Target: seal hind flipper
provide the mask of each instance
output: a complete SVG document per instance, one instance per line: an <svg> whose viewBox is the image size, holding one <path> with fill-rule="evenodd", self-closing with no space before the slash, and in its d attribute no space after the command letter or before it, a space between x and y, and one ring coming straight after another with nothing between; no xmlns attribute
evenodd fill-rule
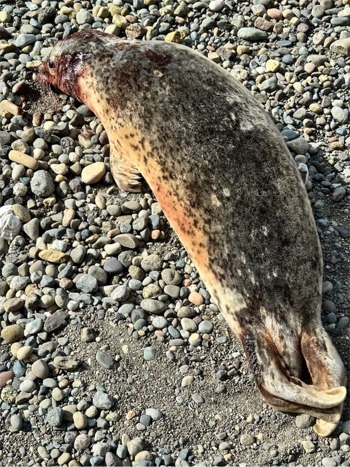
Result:
<svg viewBox="0 0 350 467"><path fill-rule="evenodd" d="M138 169L130 160L127 156L126 156L117 148L115 144L111 144L110 153L110 158L111 168L112 174L119 188L124 191L133 192L141 192L142 182L143 178L140 173Z"/></svg>
<svg viewBox="0 0 350 467"><path fill-rule="evenodd" d="M346 397L346 376L343 364L333 345L329 336L323 328L317 328L317 331L303 330L299 343L294 339L294 349L290 349L289 355L293 355L290 362L286 362L286 351L279 350L281 343L276 342L268 332L261 332L257 334L253 344L252 338L248 337L249 343L243 341L247 354L251 354L253 345L256 353L254 362L250 361L258 387L262 395L269 404L279 411L297 413L307 413L317 418L315 429L321 436L327 436L334 430L340 419L342 411L343 403ZM299 361L303 360L308 370L311 380L309 385L301 380L301 368L294 367L294 360Z"/></svg>

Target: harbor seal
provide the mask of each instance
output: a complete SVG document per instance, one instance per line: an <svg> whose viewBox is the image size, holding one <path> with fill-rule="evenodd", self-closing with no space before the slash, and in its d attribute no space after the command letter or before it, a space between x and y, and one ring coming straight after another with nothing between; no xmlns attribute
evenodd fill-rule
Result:
<svg viewBox="0 0 350 467"><path fill-rule="evenodd" d="M208 290L232 329L240 339L261 394L272 407L281 411L311 414L317 419L315 429L321 435L331 434L340 419L343 402L346 396L346 376L343 364L321 322L322 253L307 193L295 164L273 122L247 90L223 69L185 46L156 41L133 42L95 31L85 31L73 35L58 43L38 70L37 79L42 83L48 83L87 105L103 123L109 137L111 170L119 189L136 192L141 190L142 175L153 191L165 214L190 256Z"/></svg>

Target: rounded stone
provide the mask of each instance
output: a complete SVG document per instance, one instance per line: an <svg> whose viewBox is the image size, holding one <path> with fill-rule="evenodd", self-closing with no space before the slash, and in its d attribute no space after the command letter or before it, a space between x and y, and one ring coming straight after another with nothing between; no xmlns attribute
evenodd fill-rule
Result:
<svg viewBox="0 0 350 467"><path fill-rule="evenodd" d="M19 348L16 355L18 360L23 361L27 360L31 355L33 351L33 347L29 346L24 346Z"/></svg>
<svg viewBox="0 0 350 467"><path fill-rule="evenodd" d="M22 426L23 423L22 418L19 414L13 414L10 419L11 431L17 432L21 430Z"/></svg>
<svg viewBox="0 0 350 467"><path fill-rule="evenodd" d="M32 364L32 368L31 368L33 375L41 379L44 379L48 377L49 373L49 369L48 365L45 360L39 359Z"/></svg>
<svg viewBox="0 0 350 467"><path fill-rule="evenodd" d="M73 422L75 426L78 430L85 429L87 425L87 419L86 415L81 412L78 411L73 414Z"/></svg>
<svg viewBox="0 0 350 467"><path fill-rule="evenodd" d="M79 277L79 278L76 283L76 285L77 289L85 293L92 293L97 291L98 289L98 282L96 278L89 274L84 274Z"/></svg>
<svg viewBox="0 0 350 467"><path fill-rule="evenodd" d="M5 343L10 344L21 340L24 336L24 330L21 326L15 324L7 326L1 330L1 337L2 337Z"/></svg>
<svg viewBox="0 0 350 467"><path fill-rule="evenodd" d="M102 351L98 351L96 354L96 360L99 364L101 366L106 369L112 369L114 365L114 360L111 355L110 355L107 353Z"/></svg>
<svg viewBox="0 0 350 467"><path fill-rule="evenodd" d="M33 176L30 182L30 186L33 193L34 194L41 197L47 197L53 194L55 190L55 186L52 178L50 174L44 170L39 170L34 172Z"/></svg>
<svg viewBox="0 0 350 467"><path fill-rule="evenodd" d="M83 183L88 184L93 184L97 183L102 179L106 172L106 167L104 163L102 162L97 162L89 165L85 167L84 168L81 173L81 176Z"/></svg>
<svg viewBox="0 0 350 467"><path fill-rule="evenodd" d="M144 271L148 272L155 271L161 271L163 261L158 255L152 254L144 258L141 262L141 267Z"/></svg>
<svg viewBox="0 0 350 467"><path fill-rule="evenodd" d="M91 439L89 435L85 434L81 434L77 436L74 441L74 449L76 449L78 451L82 451L89 447L91 442Z"/></svg>
<svg viewBox="0 0 350 467"><path fill-rule="evenodd" d="M144 447L144 444L142 439L138 437L131 440L127 443L127 448L130 456L131 456L135 457L139 452L143 451Z"/></svg>
<svg viewBox="0 0 350 467"><path fill-rule="evenodd" d="M143 299L140 304L141 308L149 313L157 314L161 314L162 313L167 309L167 305L166 305L162 302L158 300L152 299Z"/></svg>
<svg viewBox="0 0 350 467"><path fill-rule="evenodd" d="M254 436L250 434L242 434L240 438L240 444L243 446L250 446L254 444L256 440Z"/></svg>
<svg viewBox="0 0 350 467"><path fill-rule="evenodd" d="M108 410L112 408L114 401L113 397L102 391L97 391L94 396L93 399L93 404L96 408Z"/></svg>
<svg viewBox="0 0 350 467"><path fill-rule="evenodd" d="M149 346L144 348L144 360L149 361L154 360L156 356L156 349L153 347Z"/></svg>

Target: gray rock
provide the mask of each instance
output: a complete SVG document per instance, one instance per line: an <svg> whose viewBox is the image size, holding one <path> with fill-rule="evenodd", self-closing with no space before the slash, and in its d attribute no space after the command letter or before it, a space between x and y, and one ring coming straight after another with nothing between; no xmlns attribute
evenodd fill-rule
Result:
<svg viewBox="0 0 350 467"><path fill-rule="evenodd" d="M225 5L225 1L223 0L211 0L209 4L209 9L216 12L221 10L223 9Z"/></svg>
<svg viewBox="0 0 350 467"><path fill-rule="evenodd" d="M141 262L141 267L144 271L148 272L155 271L160 271L162 267L162 257L161 259L158 255L152 254L144 258Z"/></svg>
<svg viewBox="0 0 350 467"><path fill-rule="evenodd" d="M47 332L54 332L58 330L67 324L66 320L69 314L65 311L56 311L56 312L50 315L49 315L44 324L44 330Z"/></svg>
<svg viewBox="0 0 350 467"><path fill-rule="evenodd" d="M84 246L80 245L77 246L77 247L71 250L70 256L74 263L79 264L81 264L83 261L85 257L86 253L86 249Z"/></svg>
<svg viewBox="0 0 350 467"><path fill-rule="evenodd" d="M163 414L159 409L149 408L147 409L146 409L145 413L151 417L153 421L157 421L161 419L164 415Z"/></svg>
<svg viewBox="0 0 350 467"><path fill-rule="evenodd" d="M122 234L118 235L113 239L117 242L122 246L126 248L134 249L138 247L139 245L139 240L133 234L127 233Z"/></svg>
<svg viewBox="0 0 350 467"><path fill-rule="evenodd" d="M205 334L205 333L209 334L212 333L214 327L212 322L207 320L204 320L200 322L198 326L198 332L201 334Z"/></svg>
<svg viewBox="0 0 350 467"><path fill-rule="evenodd" d="M36 360L32 365L32 372L34 375L35 376L41 379L46 379L49 374L49 368L45 360L39 359L40 360Z"/></svg>
<svg viewBox="0 0 350 467"><path fill-rule="evenodd" d="M114 467L120 465L121 465L122 459L113 453L111 452L107 452L105 455L105 461L106 467Z"/></svg>
<svg viewBox="0 0 350 467"><path fill-rule="evenodd" d="M17 414L13 414L10 419L10 427L11 431L16 432L20 431L22 429L23 421L21 415Z"/></svg>
<svg viewBox="0 0 350 467"><path fill-rule="evenodd" d="M60 427L63 419L63 411L61 407L55 407L57 408L49 409L47 414L46 417L46 421L50 426L55 427Z"/></svg>
<svg viewBox="0 0 350 467"><path fill-rule="evenodd" d="M168 308L167 305L162 302L158 300L152 299L143 299L140 304L141 308L149 313L157 314L161 314Z"/></svg>
<svg viewBox="0 0 350 467"><path fill-rule="evenodd" d="M144 443L142 439L138 437L131 440L127 443L127 448L130 456L131 456L135 457L139 452L143 451L144 447Z"/></svg>
<svg viewBox="0 0 350 467"><path fill-rule="evenodd" d="M345 433L350 435L350 420L346 420L348 421L343 422L342 427L342 433Z"/></svg>
<svg viewBox="0 0 350 467"><path fill-rule="evenodd" d="M182 318L181 321L181 325L184 331L186 331L192 333L197 331L197 324L192 319L188 318Z"/></svg>
<svg viewBox="0 0 350 467"><path fill-rule="evenodd" d="M97 291L98 289L98 282L96 278L89 274L82 274L84 275L80 276L76 284L77 289L85 293L92 293Z"/></svg>
<svg viewBox="0 0 350 467"><path fill-rule="evenodd" d="M91 442L91 437L86 434L82 433L84 434L80 434L75 438L74 443L74 448L78 451L82 451L89 447ZM85 465L87 464L82 464Z"/></svg>
<svg viewBox="0 0 350 467"><path fill-rule="evenodd" d="M120 261L115 258L108 258L103 265L104 270L108 273L115 274L119 274L123 272L124 268L124 267Z"/></svg>
<svg viewBox="0 0 350 467"><path fill-rule="evenodd" d="M33 44L36 40L36 36L33 34L19 34L16 39L15 42L16 47L21 48L25 47L28 45Z"/></svg>
<svg viewBox="0 0 350 467"><path fill-rule="evenodd" d="M102 351L98 351L96 354L96 360L99 364L101 366L106 369L112 369L114 365L115 362L113 358L107 353Z"/></svg>
<svg viewBox="0 0 350 467"><path fill-rule="evenodd" d="M87 10L83 8L81 8L76 15L76 20L79 25L82 25L87 23L90 24L94 21L94 19L91 13Z"/></svg>
<svg viewBox="0 0 350 467"><path fill-rule="evenodd" d="M309 143L302 137L298 137L300 138L297 138L287 142L287 145L290 150L297 154L305 155L309 147Z"/></svg>
<svg viewBox="0 0 350 467"><path fill-rule="evenodd" d="M263 81L260 86L261 90L268 92L270 92L274 91L277 87L277 82L278 84L277 78L273 76Z"/></svg>
<svg viewBox="0 0 350 467"><path fill-rule="evenodd" d="M38 218L34 218L22 226L24 231L28 236L31 240L35 241L39 238L39 233L40 223Z"/></svg>
<svg viewBox="0 0 350 467"><path fill-rule="evenodd" d="M321 462L324 467L336 467L337 465L337 464L336 460L329 457L324 457Z"/></svg>
<svg viewBox="0 0 350 467"><path fill-rule="evenodd" d="M53 194L55 190L55 186L52 178L50 174L44 170L39 170L34 172L33 176L30 182L30 186L33 193L37 196L43 197L47 197Z"/></svg>
<svg viewBox="0 0 350 467"><path fill-rule="evenodd" d="M179 272L173 269L167 268L161 271L161 277L167 286L168 285L178 285L182 282L182 278Z"/></svg>
<svg viewBox="0 0 350 467"><path fill-rule="evenodd" d="M250 434L242 434L240 438L240 444L243 446L250 446L255 443L256 440L254 436Z"/></svg>
<svg viewBox="0 0 350 467"><path fill-rule="evenodd" d="M164 288L164 293L165 293L171 297L175 299L179 297L180 293L180 287L175 285L166 285Z"/></svg>
<svg viewBox="0 0 350 467"><path fill-rule="evenodd" d="M301 414L296 416L295 421L296 427L302 429L307 428L313 425L315 421L314 417L311 416L307 414Z"/></svg>
<svg viewBox="0 0 350 467"><path fill-rule="evenodd" d="M167 319L162 316L156 316L152 321L152 325L157 329L163 329L167 327L169 323L168 323Z"/></svg>
<svg viewBox="0 0 350 467"><path fill-rule="evenodd" d="M130 291L127 286L123 285L115 288L111 294L111 298L116 301L119 302L127 301L130 295Z"/></svg>
<svg viewBox="0 0 350 467"><path fill-rule="evenodd" d="M341 186L342 187L337 187L332 194L332 200L336 202L339 202L346 194L346 190L345 188Z"/></svg>
<svg viewBox="0 0 350 467"><path fill-rule="evenodd" d="M93 399L93 404L96 408L101 409L108 410L112 408L114 404L114 400L113 397L102 391L97 391L94 396Z"/></svg>
<svg viewBox="0 0 350 467"><path fill-rule="evenodd" d="M256 28L252 27L243 27L239 29L237 34L238 38L248 41L261 41L266 40L268 36L266 32Z"/></svg>
<svg viewBox="0 0 350 467"><path fill-rule="evenodd" d="M149 346L144 348L144 360L149 361L154 360L156 356L156 349L153 347Z"/></svg>
<svg viewBox="0 0 350 467"><path fill-rule="evenodd" d="M331 110L331 113L335 121L339 122L340 123L346 123L348 120L348 116L349 114L348 109L342 108L337 106L333 106Z"/></svg>
<svg viewBox="0 0 350 467"><path fill-rule="evenodd" d="M33 320L26 324L24 332L24 334L26 337L38 334L42 329L44 324L42 319L41 318L37 318Z"/></svg>

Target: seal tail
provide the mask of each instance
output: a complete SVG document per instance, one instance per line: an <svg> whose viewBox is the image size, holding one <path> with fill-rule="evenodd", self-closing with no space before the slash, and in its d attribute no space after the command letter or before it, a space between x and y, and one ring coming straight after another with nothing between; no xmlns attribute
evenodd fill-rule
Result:
<svg viewBox="0 0 350 467"><path fill-rule="evenodd" d="M317 331L309 332L304 331L299 342L299 355L294 356L295 360L302 359L305 364L311 380L309 385L300 379L300 374L293 374L289 364L285 359L285 352L280 351L269 333L261 335L256 349L257 355L253 370L255 374L256 382L262 395L269 404L277 410L285 412L306 413L317 418L315 429L320 436L327 436L335 429L341 417L343 402L346 396L346 379L344 366L326 331L321 326Z"/></svg>

